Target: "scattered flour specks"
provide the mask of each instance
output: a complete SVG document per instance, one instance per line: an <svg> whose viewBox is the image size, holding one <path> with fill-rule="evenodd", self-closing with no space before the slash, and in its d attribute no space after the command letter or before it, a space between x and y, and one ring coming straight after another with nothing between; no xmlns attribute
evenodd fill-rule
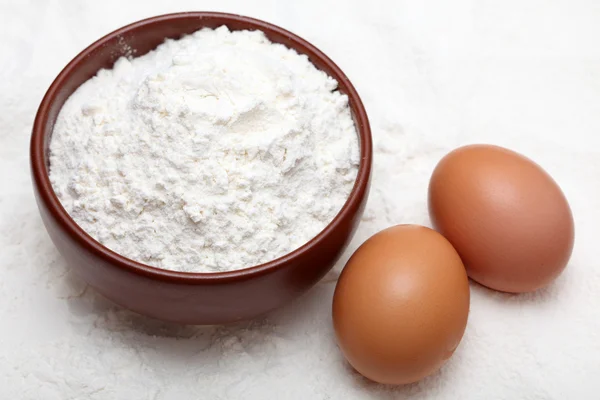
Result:
<svg viewBox="0 0 600 400"><path fill-rule="evenodd" d="M43 228L32 194L27 153L31 125L40 99L60 69L82 48L115 27L152 15L180 10L215 9L215 1L197 0L126 2L119 0L92 1L0 1L0 77L2 81L0 103L0 317L4 324L0 339L0 399L45 400L247 400L339 400L484 400L596 400L600 391L600 269L598 265L598 234L600 183L600 10L597 0L413 1L382 0L378 2L325 0L286 1L256 0L218 2L219 10L259 17L295 31L322 49L347 73L362 97L370 117L375 145L373 181L365 215L352 243L331 275L299 300L259 320L223 327L174 326L149 319L115 307L78 280L68 269ZM467 332L455 355L440 373L420 383L400 388L379 386L362 379L346 365L334 342L330 314L335 275L354 249L374 232L397 223L428 223L426 204L427 179L441 155L459 145L486 141L514 149L536 160L559 182L571 204L575 218L576 239L573 257L564 275L546 292L528 296L505 296L474 285Z"/></svg>

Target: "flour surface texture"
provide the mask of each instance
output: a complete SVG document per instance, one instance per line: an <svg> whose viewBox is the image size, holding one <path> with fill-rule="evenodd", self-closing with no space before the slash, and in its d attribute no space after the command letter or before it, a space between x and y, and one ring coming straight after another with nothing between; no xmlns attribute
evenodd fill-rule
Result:
<svg viewBox="0 0 600 400"><path fill-rule="evenodd" d="M309 62L308 58L282 45L271 43L260 31L233 31L223 27L213 30L205 29L177 40L168 40L154 51L135 59L120 58L111 70L102 70L73 93L62 109L56 122L50 147L50 176L53 187L65 209L86 232L109 248L129 258L164 269L205 272L234 270L273 260L303 245L321 231L341 209L354 185L359 161L358 139L346 96L336 91L337 82Z"/></svg>

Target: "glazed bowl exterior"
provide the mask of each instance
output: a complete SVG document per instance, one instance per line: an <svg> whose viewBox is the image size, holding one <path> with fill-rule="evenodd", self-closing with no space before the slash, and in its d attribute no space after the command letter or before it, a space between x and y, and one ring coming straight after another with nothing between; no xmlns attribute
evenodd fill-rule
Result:
<svg viewBox="0 0 600 400"><path fill-rule="evenodd" d="M259 20L231 14L193 12L158 16L137 22L117 30L100 39L84 50L67 65L54 81L41 102L33 127L30 150L31 172L37 204L45 226L53 242L74 271L99 292L112 301L136 312L162 320L193 324L218 324L252 318L276 308L305 292L324 276L343 252L359 223L368 195L372 158L371 132L364 107L355 89L341 70L324 54L305 40L281 28ZM356 183L347 201L335 219L318 235L302 247L274 261L241 270L218 273L189 273L163 270L130 260L106 248L83 231L65 211L53 190L49 178L49 145L54 124L61 108L69 96L83 83L103 68L110 68L120 56L140 56L154 49L167 38L177 38L205 27L215 28L225 24L231 30L262 30L271 41L283 44L309 57L312 63L339 82L339 90L347 95L359 136L361 159Z"/></svg>

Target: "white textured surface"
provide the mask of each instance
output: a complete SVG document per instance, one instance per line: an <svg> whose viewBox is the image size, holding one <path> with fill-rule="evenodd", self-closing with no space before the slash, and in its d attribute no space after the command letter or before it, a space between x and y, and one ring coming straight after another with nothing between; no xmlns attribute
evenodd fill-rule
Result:
<svg viewBox="0 0 600 400"><path fill-rule="evenodd" d="M0 399L67 399L406 399L597 399L600 388L600 273L597 237L600 185L600 3L595 0L350 1L308 0L300 2L268 1L139 1L139 8L121 0L85 1L1 1L0 6L0 211L0 320ZM363 98L371 118L377 153L371 200L352 249L376 230L401 222L428 223L425 204L427 180L438 158L457 145L473 142L490 142L510 147L535 159L559 181L574 210L577 236L572 260L564 275L549 289L531 296L506 296L472 285L471 314L465 338L452 360L440 373L420 383L402 388L381 387L363 380L346 366L333 341L330 317L334 274L301 299L261 320L225 327L181 327L152 321L106 303L71 274L44 231L34 203L28 172L28 138L36 107L54 76L79 50L104 33L134 20L165 12L216 8L266 19L298 33L328 53L352 79Z"/></svg>
<svg viewBox="0 0 600 400"><path fill-rule="evenodd" d="M261 31L229 31L225 25L215 30L205 28L178 40L166 41L154 51L132 60L121 57L112 69L102 71L79 87L66 101L55 123L50 148L50 181L65 209L86 232L112 250L127 257L156 267L188 272L219 272L255 266L281 257L307 243L330 223L346 201L356 179L360 155L357 135L346 96L337 91L338 83L310 63L306 57L280 44L272 44Z"/></svg>

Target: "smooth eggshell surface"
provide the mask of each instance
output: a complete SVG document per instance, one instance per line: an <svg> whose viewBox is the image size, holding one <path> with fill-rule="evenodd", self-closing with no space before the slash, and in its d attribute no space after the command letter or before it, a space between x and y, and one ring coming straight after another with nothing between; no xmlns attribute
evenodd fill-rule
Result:
<svg viewBox="0 0 600 400"><path fill-rule="evenodd" d="M499 291L519 293L533 291L548 285L563 271L571 255L574 239L574 222L568 202L556 182L538 165L522 155L500 147L488 145L471 145L454 150L443 158L434 170L429 187L429 211L434 226L449 240L459 253L471 278L488 287Z"/></svg>
<svg viewBox="0 0 600 400"><path fill-rule="evenodd" d="M453 353L462 338L466 326L469 309L469 288L468 279L460 257L448 241L438 233L428 228L411 225L400 225L383 230L366 241L352 256L342 272L336 287L333 304L333 323L339 346L349 363L360 373L373 381L389 384L402 384L414 382L437 371Z"/></svg>

